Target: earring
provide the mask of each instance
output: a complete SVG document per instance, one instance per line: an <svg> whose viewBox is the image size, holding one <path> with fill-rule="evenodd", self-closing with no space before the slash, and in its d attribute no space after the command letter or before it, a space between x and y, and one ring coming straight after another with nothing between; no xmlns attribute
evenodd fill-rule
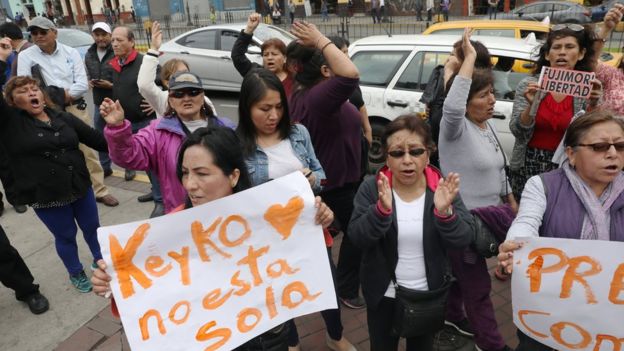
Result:
<svg viewBox="0 0 624 351"><path fill-rule="evenodd" d="M235 181L233 181L231 182L231 186L232 188L236 187L237 183L236 179Z"/></svg>

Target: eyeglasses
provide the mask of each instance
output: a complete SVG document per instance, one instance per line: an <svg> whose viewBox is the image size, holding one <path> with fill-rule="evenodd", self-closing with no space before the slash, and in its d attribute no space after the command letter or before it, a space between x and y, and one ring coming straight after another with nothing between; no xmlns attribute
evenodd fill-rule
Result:
<svg viewBox="0 0 624 351"><path fill-rule="evenodd" d="M177 98L179 99L185 97L183 96L195 97L203 93L203 90L199 89L190 89L188 90L180 90L170 91L169 93L169 97Z"/></svg>
<svg viewBox="0 0 624 351"><path fill-rule="evenodd" d="M557 24L552 26L551 29L552 32L559 31L565 29L569 29L576 32L582 31L585 29L583 25L571 23L569 24Z"/></svg>
<svg viewBox="0 0 624 351"><path fill-rule="evenodd" d="M424 154L427 150L424 148L415 148L407 151L403 150L397 150L389 151L387 154L393 158L403 158L406 153L410 153L408 154L413 157L417 157Z"/></svg>
<svg viewBox="0 0 624 351"><path fill-rule="evenodd" d="M44 35L44 36L48 34L49 30L45 29L34 29L30 31L31 36Z"/></svg>
<svg viewBox="0 0 624 351"><path fill-rule="evenodd" d="M595 152L606 152L613 146L617 152L621 152L624 151L624 142L611 143L601 142L600 143L584 144L577 144L577 146L590 147Z"/></svg>

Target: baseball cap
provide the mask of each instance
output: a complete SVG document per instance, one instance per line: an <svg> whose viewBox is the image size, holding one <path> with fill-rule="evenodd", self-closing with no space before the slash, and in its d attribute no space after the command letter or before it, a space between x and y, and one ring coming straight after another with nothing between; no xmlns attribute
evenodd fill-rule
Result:
<svg viewBox="0 0 624 351"><path fill-rule="evenodd" d="M177 90L191 88L199 89L203 89L203 87L200 78L195 74L190 72L182 71L183 72L178 72L173 75L169 82L169 90Z"/></svg>
<svg viewBox="0 0 624 351"><path fill-rule="evenodd" d="M56 25L50 20L49 19L42 16L38 16L33 18L30 22L29 26L27 27L27 31L31 31L35 28L39 28L47 30L56 28Z"/></svg>
<svg viewBox="0 0 624 351"><path fill-rule="evenodd" d="M91 32L93 32L97 29L103 30L105 32L111 34L112 32L110 27L107 23L103 22L98 22L93 25Z"/></svg>

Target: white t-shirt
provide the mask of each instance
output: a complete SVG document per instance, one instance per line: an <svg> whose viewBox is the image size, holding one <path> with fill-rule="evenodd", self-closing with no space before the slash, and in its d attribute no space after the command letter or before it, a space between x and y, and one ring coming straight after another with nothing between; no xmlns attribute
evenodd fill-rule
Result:
<svg viewBox="0 0 624 351"><path fill-rule="evenodd" d="M196 130L202 127L207 127L208 125L206 120L204 119L201 119L197 120L185 121L181 120L189 131L192 133Z"/></svg>
<svg viewBox="0 0 624 351"><path fill-rule="evenodd" d="M268 166L269 179L275 179L299 170L303 168L303 164L301 162L296 156L288 138L287 138L272 146L268 147L262 149L268 157Z"/></svg>
<svg viewBox="0 0 624 351"><path fill-rule="evenodd" d="M99 46L96 50L98 57L100 61L103 59L106 54L107 50L105 49L100 49Z"/></svg>
<svg viewBox="0 0 624 351"><path fill-rule="evenodd" d="M397 282L400 286L415 290L428 290L428 286L426 274L423 244L423 222L424 216L425 194L418 198L410 202L405 202L393 191L396 208L398 235L398 262L395 271ZM395 293L394 283L391 281L385 295L386 297L395 298Z"/></svg>

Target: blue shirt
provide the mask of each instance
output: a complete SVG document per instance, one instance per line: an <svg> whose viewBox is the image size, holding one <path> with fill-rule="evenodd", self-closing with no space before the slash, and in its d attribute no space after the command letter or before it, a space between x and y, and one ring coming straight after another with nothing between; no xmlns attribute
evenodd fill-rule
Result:
<svg viewBox="0 0 624 351"><path fill-rule="evenodd" d="M315 193L321 192L321 183L326 177L322 167L315 154L312 144L310 136L306 128L300 124L294 124L291 128L290 133L288 137L295 155L300 161L304 168L309 168L314 174L316 178L315 183L312 189ZM251 180L253 186L269 181L269 171L268 158L265 152L257 145L256 151L245 159L247 165Z"/></svg>
<svg viewBox="0 0 624 351"><path fill-rule="evenodd" d="M60 87L69 91L69 95L75 100L84 96L88 90L88 84L86 72L79 52L75 49L57 41L55 51L51 54L44 53L36 44L23 51L18 56L18 64L17 75L22 76L31 76L31 67L39 63L46 85Z"/></svg>

